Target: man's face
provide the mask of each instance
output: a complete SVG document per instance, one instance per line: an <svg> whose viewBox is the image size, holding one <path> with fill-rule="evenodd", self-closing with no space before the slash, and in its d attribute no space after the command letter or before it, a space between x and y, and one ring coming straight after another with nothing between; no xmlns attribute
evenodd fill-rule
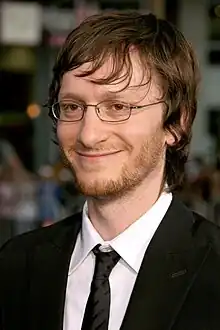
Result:
<svg viewBox="0 0 220 330"><path fill-rule="evenodd" d="M65 160L71 168L80 191L87 196L100 197L121 195L143 183L155 178L163 170L165 159L165 152L167 137L163 129L163 119L164 103L155 105L138 110L133 110L129 120L121 123L110 123L101 121L96 114L94 107L89 106L82 120L74 123L58 122L57 129L57 134L62 153ZM117 84L103 85L94 84L94 80L108 76L113 64L110 60L106 61L103 66L92 75L85 77L76 77L81 72L88 69L90 64L87 63L78 68L64 74L59 95L59 101L73 101L85 104L96 104L107 99L107 94L114 93L114 99L134 105L144 105L157 102L161 96L161 91L155 79L149 84L139 86L143 82L143 72L136 56L132 54L133 75L127 90L121 91L127 82L119 82Z"/></svg>

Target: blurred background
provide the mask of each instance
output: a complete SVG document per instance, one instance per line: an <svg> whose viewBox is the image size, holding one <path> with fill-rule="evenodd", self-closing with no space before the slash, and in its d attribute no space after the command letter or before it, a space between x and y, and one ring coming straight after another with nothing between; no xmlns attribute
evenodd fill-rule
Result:
<svg viewBox="0 0 220 330"><path fill-rule="evenodd" d="M70 0L9 1L0 1L0 7L0 245L13 236L41 226L47 226L80 209L84 200L82 196L78 195L75 189L73 180L68 170L64 168L60 160L57 146L52 143L53 136L51 124L46 109L41 106L47 101L48 87L51 77L52 67L58 51L69 31L79 24L84 18L94 13L111 9L135 9L144 12L151 11L159 16L167 19L177 25L180 29L193 44L198 56L202 73L202 79L197 118L194 126L190 157L186 166L185 185L180 194L183 201L193 209L220 225L220 1L214 0L98 0L94 1Z"/></svg>

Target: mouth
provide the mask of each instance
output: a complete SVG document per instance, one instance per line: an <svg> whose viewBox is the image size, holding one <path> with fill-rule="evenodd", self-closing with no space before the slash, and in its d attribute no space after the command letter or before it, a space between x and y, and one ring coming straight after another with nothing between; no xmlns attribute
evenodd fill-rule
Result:
<svg viewBox="0 0 220 330"><path fill-rule="evenodd" d="M113 155L118 153L122 151L113 151L115 152L111 152L97 153L91 153L79 152L75 152L80 156L85 158L89 158L91 159L96 158L100 158Z"/></svg>

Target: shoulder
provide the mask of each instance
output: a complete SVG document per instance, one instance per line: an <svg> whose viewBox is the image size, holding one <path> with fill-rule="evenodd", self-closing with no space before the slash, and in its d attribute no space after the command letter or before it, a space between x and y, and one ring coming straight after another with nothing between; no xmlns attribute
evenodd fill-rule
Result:
<svg viewBox="0 0 220 330"><path fill-rule="evenodd" d="M73 215L58 222L50 226L33 230L31 231L15 237L6 242L0 249L0 268L2 259L8 259L9 256L17 257L22 255L26 252L29 252L34 249L39 245L43 245L48 242L54 242L54 244L61 239L71 231L80 227L81 221L81 213L76 213L78 214Z"/></svg>
<svg viewBox="0 0 220 330"><path fill-rule="evenodd" d="M220 255L220 227L210 220L195 212L188 207L182 202L180 198L175 196L173 199L171 206L168 211L168 216L172 219L172 223L169 223L169 226L173 224L175 233L180 233L176 235L176 240L178 241L180 237L184 237L185 241L189 241L194 247L208 246L210 247Z"/></svg>
<svg viewBox="0 0 220 330"><path fill-rule="evenodd" d="M195 212L192 212L194 219L193 233L197 239L201 242L204 241L208 244L220 255L220 227L208 219Z"/></svg>
<svg viewBox="0 0 220 330"><path fill-rule="evenodd" d="M65 219L51 226L35 230L18 236L13 238L3 245L0 250L0 279L1 277L0 286L0 305L2 300L10 294L20 295L22 291L25 292L29 276L31 276L30 270L36 262L37 267L44 267L41 263L42 258L49 252L50 257L56 262L57 253L67 244L71 245L76 238L81 226L81 212L75 215ZM52 261L48 258L48 264ZM38 261L36 261L36 256L38 256Z"/></svg>

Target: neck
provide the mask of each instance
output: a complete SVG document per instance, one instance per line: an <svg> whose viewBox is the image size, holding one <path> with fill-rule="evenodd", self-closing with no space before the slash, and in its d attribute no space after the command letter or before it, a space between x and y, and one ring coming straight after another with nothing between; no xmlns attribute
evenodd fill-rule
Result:
<svg viewBox="0 0 220 330"><path fill-rule="evenodd" d="M153 173L134 190L129 192L125 195L115 199L102 200L91 198L87 199L88 205L88 215L94 227L100 235L105 241L111 240L121 233L150 209L157 200L163 190L162 184L163 180L163 172L159 173L155 174Z"/></svg>

